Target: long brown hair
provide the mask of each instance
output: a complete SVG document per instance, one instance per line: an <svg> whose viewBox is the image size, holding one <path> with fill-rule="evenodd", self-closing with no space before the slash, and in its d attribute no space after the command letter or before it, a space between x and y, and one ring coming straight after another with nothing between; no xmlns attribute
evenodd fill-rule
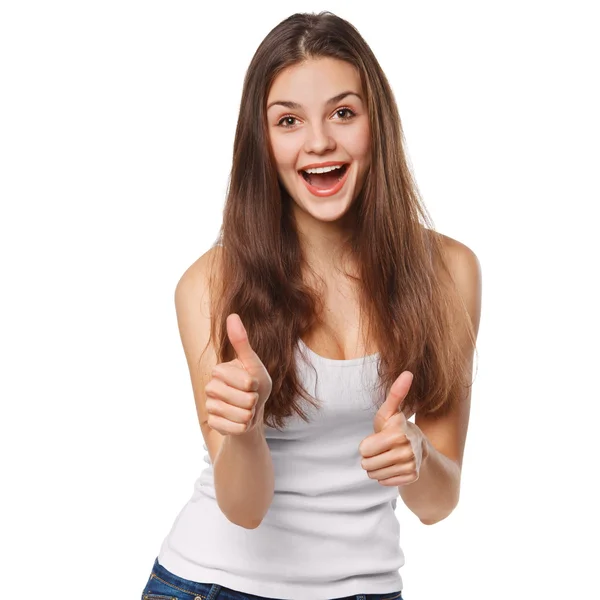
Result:
<svg viewBox="0 0 600 600"><path fill-rule="evenodd" d="M280 182L269 141L266 114L266 102L273 80L286 68L312 58L329 57L346 61L358 70L366 97L372 139L370 171L351 209L357 211L356 226L350 235L347 249L357 266L361 313L368 324L367 340L375 340L380 356L378 375L386 393L401 372L409 369L415 376L404 404L411 412L436 413L445 411L465 393L471 371L459 345L458 327L467 327L475 346L475 336L466 310L451 279L442 242L423 203L405 155L403 130L393 92L374 54L354 26L330 12L293 14L271 30L255 52L245 76L233 151L233 160L222 223L217 241L220 267L211 270L211 306L211 341L220 363L233 359L236 355L226 333L226 317L237 312L246 327L251 345L268 370L273 382L272 393L265 406L265 424L279 429L293 412L308 422L300 397L317 407L319 402L304 389L297 375L295 350L298 339L319 323L323 304L321 294L301 276L309 267L302 252L288 193ZM457 323L456 314L465 317Z"/></svg>

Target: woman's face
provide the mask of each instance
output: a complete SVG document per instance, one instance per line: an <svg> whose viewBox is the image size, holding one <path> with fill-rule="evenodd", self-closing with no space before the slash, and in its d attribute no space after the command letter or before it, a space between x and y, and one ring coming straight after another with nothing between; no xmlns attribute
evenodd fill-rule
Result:
<svg viewBox="0 0 600 600"><path fill-rule="evenodd" d="M267 97L267 120L270 142L275 157L279 178L297 207L320 221L336 221L345 215L363 185L370 163L370 130L364 95L358 73L352 65L340 60L329 58L318 58L287 68L274 81ZM311 178L311 182L317 189L307 185L301 171L311 165L332 162L347 164L345 169L335 171L324 179L318 175Z"/></svg>

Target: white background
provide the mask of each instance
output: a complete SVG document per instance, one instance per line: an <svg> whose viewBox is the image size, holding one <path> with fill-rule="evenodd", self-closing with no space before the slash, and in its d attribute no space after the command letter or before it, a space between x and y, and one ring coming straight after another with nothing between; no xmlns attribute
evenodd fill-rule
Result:
<svg viewBox="0 0 600 600"><path fill-rule="evenodd" d="M594 439L598 421L598 244L597 240L599 139L598 37L592 2L350 2L204 3L185 1L30 2L4 1L0 9L0 113L1 399L2 501L0 538L2 597L139 599L162 541L206 464L188 373L177 330L173 293L181 273L211 246L220 226L243 77L256 47L273 27L293 12L329 10L353 23L374 50L396 94L411 160L423 197L438 230L468 245L479 257L483 275L483 305L460 504L447 520L425 527L400 501L397 509L406 564L402 569L406 600L597 598L598 520L598 451Z"/></svg>

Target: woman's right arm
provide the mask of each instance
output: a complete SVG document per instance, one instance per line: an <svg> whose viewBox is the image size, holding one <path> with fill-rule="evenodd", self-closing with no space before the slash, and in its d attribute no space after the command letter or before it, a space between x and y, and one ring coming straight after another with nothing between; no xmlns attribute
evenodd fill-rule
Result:
<svg viewBox="0 0 600 600"><path fill-rule="evenodd" d="M245 434L225 436L214 467L214 478L217 498L220 508L230 521L248 529L253 529L259 526L270 506L274 495L274 472L270 450L266 441L262 425Z"/></svg>
<svg viewBox="0 0 600 600"><path fill-rule="evenodd" d="M205 387L212 378L212 371L218 362L212 343L201 358L201 354L208 341L210 332L210 296L208 272L215 253L222 249L218 246L209 250L187 269L177 284L175 298L178 327L190 374L197 413L203 437L206 443L213 466L216 498L220 509L229 521L249 530L258 527L270 507L274 493L274 472L272 460L262 424L245 433L234 435L224 435L208 426Z"/></svg>

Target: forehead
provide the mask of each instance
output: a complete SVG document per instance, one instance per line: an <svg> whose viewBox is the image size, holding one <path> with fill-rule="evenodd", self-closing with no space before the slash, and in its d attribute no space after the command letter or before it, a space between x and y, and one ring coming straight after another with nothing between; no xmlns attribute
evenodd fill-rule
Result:
<svg viewBox="0 0 600 600"><path fill-rule="evenodd" d="M286 68L276 77L269 91L267 103L276 100L287 100L297 102L306 107L313 105L321 105L328 99L343 91L352 90L362 95L362 91L359 73L353 65L341 60L330 58L308 59L310 60ZM352 101L356 100L356 96L352 96Z"/></svg>

